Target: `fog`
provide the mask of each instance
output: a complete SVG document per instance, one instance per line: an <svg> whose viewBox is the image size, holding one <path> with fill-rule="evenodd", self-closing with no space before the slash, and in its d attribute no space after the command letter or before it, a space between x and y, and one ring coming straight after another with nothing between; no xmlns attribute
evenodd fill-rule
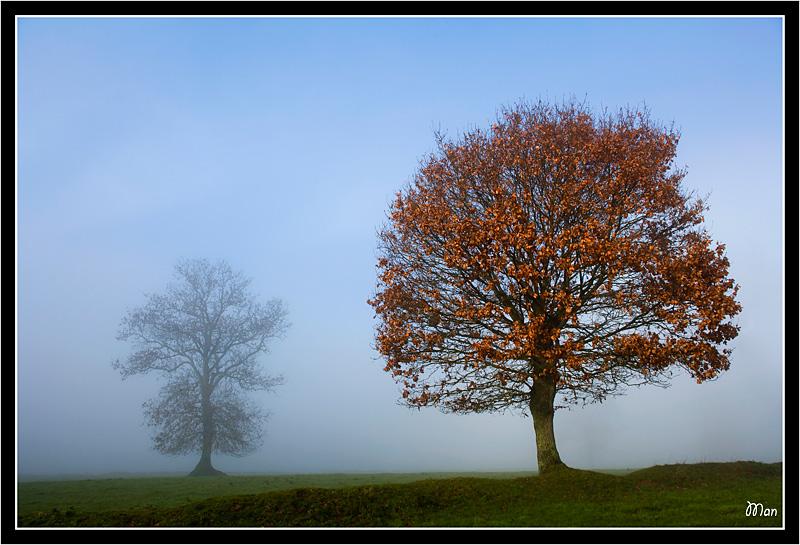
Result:
<svg viewBox="0 0 800 545"><path fill-rule="evenodd" d="M153 450L141 407L163 384L156 375L121 379L110 363L130 353L132 347L115 339L124 312L145 303L144 293L162 292L181 258L223 259L252 278L252 289L263 301L277 296L287 304L291 329L262 359L264 368L287 379L274 393L251 394L271 414L262 447L246 457L214 456L214 465L225 472L273 473L534 470L536 466L532 421L517 414L458 415L400 407L399 392L373 347L375 321L367 300L375 290L376 235L393 195L409 180L423 155L433 150L435 128L454 136L469 128L489 125L499 107L523 98L583 97L596 108L646 104L656 119L677 124L682 133L677 163L688 166L685 186L710 196L706 227L726 248L743 307L730 370L714 381L698 385L684 373L677 373L670 388L642 387L600 404L557 411L555 423L559 451L566 464L584 468L626 468L681 462L782 459L783 341L781 30L780 19L291 19L20 19L18 29L17 463L20 475L189 472L197 456L167 457Z"/></svg>

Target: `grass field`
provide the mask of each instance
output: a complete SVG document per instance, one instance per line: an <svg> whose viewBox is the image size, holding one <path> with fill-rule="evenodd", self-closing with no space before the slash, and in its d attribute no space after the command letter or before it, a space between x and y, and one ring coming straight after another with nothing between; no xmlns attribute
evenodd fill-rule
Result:
<svg viewBox="0 0 800 545"><path fill-rule="evenodd" d="M567 469L541 476L528 473L434 474L367 474L272 476L174 477L22 482L18 483L19 526L160 526L273 527L456 526L566 527L600 526L780 526L782 518L781 491L781 463L736 462L659 466L631 472L595 472ZM747 502L761 502L766 509L776 508L777 516L746 516Z"/></svg>

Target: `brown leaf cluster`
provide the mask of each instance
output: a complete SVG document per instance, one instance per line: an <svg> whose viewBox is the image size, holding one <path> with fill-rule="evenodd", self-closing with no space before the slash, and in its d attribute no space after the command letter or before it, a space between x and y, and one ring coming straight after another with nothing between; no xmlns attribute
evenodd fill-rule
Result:
<svg viewBox="0 0 800 545"><path fill-rule="evenodd" d="M377 293L370 301L379 320L375 346L386 359L386 369L403 388L403 400L415 406L434 404L454 411L487 411L527 405L534 380L554 380L564 400L601 400L626 385L659 381L672 367L683 367L699 382L710 379L729 366L729 351L722 347L739 333L731 319L742 309L735 298L738 288L729 275L723 246L714 243L703 227L704 204L681 187L686 172L673 166L679 134L652 122L646 112L631 110L597 116L580 104L551 106L542 102L505 109L490 129L467 132L458 142L439 137L439 149L424 160L409 187L398 193L381 234Z"/></svg>

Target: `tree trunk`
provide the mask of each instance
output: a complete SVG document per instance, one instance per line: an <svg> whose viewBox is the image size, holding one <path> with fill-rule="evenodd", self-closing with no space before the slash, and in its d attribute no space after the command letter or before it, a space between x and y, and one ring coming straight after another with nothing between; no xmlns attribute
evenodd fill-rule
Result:
<svg viewBox="0 0 800 545"><path fill-rule="evenodd" d="M211 463L211 453L213 449L214 431L212 410L210 400L210 395L209 388L203 386L201 403L202 409L202 423L203 427L202 434L202 448L200 460L189 476L203 476L224 475L224 473L214 468Z"/></svg>
<svg viewBox="0 0 800 545"><path fill-rule="evenodd" d="M194 469L188 476L204 476L225 475L225 473L214 468L211 463L211 455L210 451L203 450L200 460Z"/></svg>
<svg viewBox="0 0 800 545"><path fill-rule="evenodd" d="M566 467L561 460L556 445L553 424L555 395L556 391L554 379L547 377L540 377L534 383L530 403L530 409L533 420L537 452L539 474L543 474L559 467Z"/></svg>

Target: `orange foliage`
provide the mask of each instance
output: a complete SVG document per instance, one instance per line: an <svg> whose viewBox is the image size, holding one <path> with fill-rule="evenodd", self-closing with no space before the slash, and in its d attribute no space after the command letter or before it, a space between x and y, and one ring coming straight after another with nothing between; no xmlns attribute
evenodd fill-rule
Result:
<svg viewBox="0 0 800 545"><path fill-rule="evenodd" d="M679 134L654 124L643 111L624 111L612 116L593 116L585 107L573 104L555 107L539 103L506 109L488 131L474 130L455 143L439 138L439 150L424 161L409 187L395 197L388 224L382 231L378 291L370 302L378 315L377 348L386 359L386 368L403 386L403 398L411 405L435 404L455 411L483 411L528 406L534 381L553 381L565 400L601 400L624 385L662 380L675 365L686 369L699 382L710 379L729 366L730 350L721 348L739 332L729 320L742 310L735 298L738 288L729 276L724 246L714 243L702 226L704 205L680 186L686 172L672 167Z"/></svg>

